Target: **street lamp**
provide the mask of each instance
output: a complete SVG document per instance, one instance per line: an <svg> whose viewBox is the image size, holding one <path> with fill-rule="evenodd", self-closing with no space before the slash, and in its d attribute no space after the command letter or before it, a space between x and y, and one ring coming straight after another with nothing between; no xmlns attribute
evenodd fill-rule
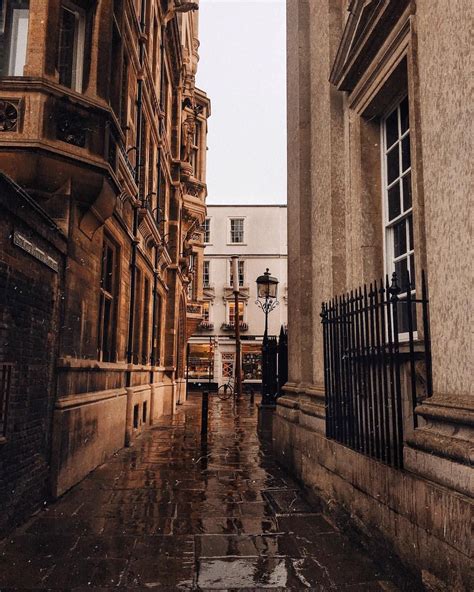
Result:
<svg viewBox="0 0 474 592"><path fill-rule="evenodd" d="M264 336L268 336L268 315L279 303L277 299L278 285L278 279L271 276L268 267L265 273L257 278L257 299L256 303L263 311L265 315L265 329Z"/></svg>
<svg viewBox="0 0 474 592"><path fill-rule="evenodd" d="M265 315L265 328L262 347L262 403L259 409L259 413L266 407L273 406L277 392L276 377L276 358L272 358L271 349L276 354L274 347L273 341L268 338L268 315L279 303L277 299L278 285L278 279L271 276L268 267L265 273L257 278L257 299L256 303L263 311Z"/></svg>

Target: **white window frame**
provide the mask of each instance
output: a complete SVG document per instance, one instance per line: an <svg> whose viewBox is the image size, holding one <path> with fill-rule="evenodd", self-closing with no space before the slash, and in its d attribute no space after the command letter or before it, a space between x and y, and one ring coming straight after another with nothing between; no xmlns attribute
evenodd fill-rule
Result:
<svg viewBox="0 0 474 592"><path fill-rule="evenodd" d="M227 301L226 310L226 314L227 324L231 324L232 322L230 318L230 312L231 308L235 306L235 302L233 300L231 301ZM239 306L242 305L242 320L241 322L245 324L246 322L246 306L244 301L240 300L239 302Z"/></svg>
<svg viewBox="0 0 474 592"><path fill-rule="evenodd" d="M207 245L212 244L211 239L211 217L206 217L203 232L203 243ZM206 241L206 231L208 236L208 240ZM206 223L207 225L207 231L206 230Z"/></svg>
<svg viewBox="0 0 474 592"><path fill-rule="evenodd" d="M245 260L239 258L238 263L239 288L245 286L246 272ZM227 274L228 280L228 286L233 288L232 281L232 262L231 259L228 263L228 270ZM240 272L242 267L242 275ZM242 278L242 282L240 282L241 276Z"/></svg>
<svg viewBox="0 0 474 592"><path fill-rule="evenodd" d="M29 22L30 9L13 9L12 16L11 38L8 50L10 54L9 59L8 76L23 76L26 63L28 42ZM25 43L19 44L20 38L19 33L20 27L20 22L24 23L26 20L26 29L24 37L21 38ZM20 48L22 52L18 52Z"/></svg>
<svg viewBox="0 0 474 592"><path fill-rule="evenodd" d="M209 288L210 286L210 280L211 276L210 269L210 260L208 259L204 259L203 262L203 287L205 288ZM205 271L206 266L207 268L207 273L206 275ZM207 282L207 284L205 280L207 274Z"/></svg>
<svg viewBox="0 0 474 592"><path fill-rule="evenodd" d="M411 215L412 231L414 226L413 209L413 186L412 163L412 124L410 120L408 128L405 132L401 133L400 106L403 101L408 98L408 105L410 101L409 95L405 93L397 98L381 119L380 132L381 140L382 198L383 226L383 242L384 272L390 277L395 270L395 263L406 258L411 282L415 279L412 274L411 263L411 256L415 257L415 251L414 244L410 244L408 223L406 227L406 239L407 249L403 255L395 257L394 248L394 226L403 220L408 220ZM400 203L403 204L403 184L401 180L408 175L411 175L412 200L411 207L403 211L390 221L389 217L389 191L396 183L400 183ZM399 174L389 185L388 181L387 158L389 150L398 142L399 158ZM387 146L386 137L386 121L396 109L398 130L397 139L391 146ZM402 155L401 151L402 141L407 135L410 140L410 166L402 172ZM398 332L399 341L407 341L409 337L408 332ZM416 298L416 286L411 292L412 298ZM398 278L400 288L405 278ZM413 338L417 339L418 334L416 329L413 333ZM405 293L402 287L401 297L403 301Z"/></svg>
<svg viewBox="0 0 474 592"><path fill-rule="evenodd" d="M245 239L245 217L241 216L234 216L228 218L228 244L231 245L244 245L246 244ZM236 242L232 240L232 222L237 220L241 220L242 222L242 241L240 242Z"/></svg>
<svg viewBox="0 0 474 592"><path fill-rule="evenodd" d="M66 10L72 13L76 20L77 30L74 40L74 46L72 76L71 89L80 94L83 90L83 73L85 54L85 34L86 14L83 9L72 3L63 0L60 5L60 10Z"/></svg>

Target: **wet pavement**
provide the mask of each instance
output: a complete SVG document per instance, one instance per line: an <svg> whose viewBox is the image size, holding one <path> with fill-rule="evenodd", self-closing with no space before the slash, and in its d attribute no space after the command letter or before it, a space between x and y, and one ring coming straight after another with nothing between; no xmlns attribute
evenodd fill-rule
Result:
<svg viewBox="0 0 474 592"><path fill-rule="evenodd" d="M47 507L0 544L0 590L76 590L120 588L134 590L299 590L360 592L410 590L395 586L391 577L359 549L349 542L306 500L300 487L274 461L269 443L261 442L256 431L257 409L246 397L234 407L231 401L210 400L209 438L203 441L200 435L200 397L194 394L173 418L167 417L137 440L134 447L122 450L57 502Z"/></svg>

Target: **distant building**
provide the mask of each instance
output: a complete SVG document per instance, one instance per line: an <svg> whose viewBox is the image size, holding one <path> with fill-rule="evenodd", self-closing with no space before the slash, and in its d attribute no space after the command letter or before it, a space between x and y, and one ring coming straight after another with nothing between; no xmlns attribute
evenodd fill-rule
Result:
<svg viewBox="0 0 474 592"><path fill-rule="evenodd" d="M242 367L245 384L258 384L261 379L261 348L264 329L264 314L257 304L256 278L268 269L279 281L279 304L269 317L269 335L278 335L281 326L287 324L287 209L285 205L209 205L204 234L205 248L203 270L203 320L189 343L189 357L188 374L190 382L200 382L208 380L221 384L234 377L235 351L234 327L236 316L233 289L231 283L231 255L239 255L239 285L240 291L239 316L242 344Z"/></svg>

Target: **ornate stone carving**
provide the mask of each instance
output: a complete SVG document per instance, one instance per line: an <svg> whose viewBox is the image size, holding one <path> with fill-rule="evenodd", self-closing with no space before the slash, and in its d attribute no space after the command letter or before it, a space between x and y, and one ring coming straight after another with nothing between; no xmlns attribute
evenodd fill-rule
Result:
<svg viewBox="0 0 474 592"><path fill-rule="evenodd" d="M0 131L17 131L18 117L18 110L17 105L5 100L0 100Z"/></svg>

